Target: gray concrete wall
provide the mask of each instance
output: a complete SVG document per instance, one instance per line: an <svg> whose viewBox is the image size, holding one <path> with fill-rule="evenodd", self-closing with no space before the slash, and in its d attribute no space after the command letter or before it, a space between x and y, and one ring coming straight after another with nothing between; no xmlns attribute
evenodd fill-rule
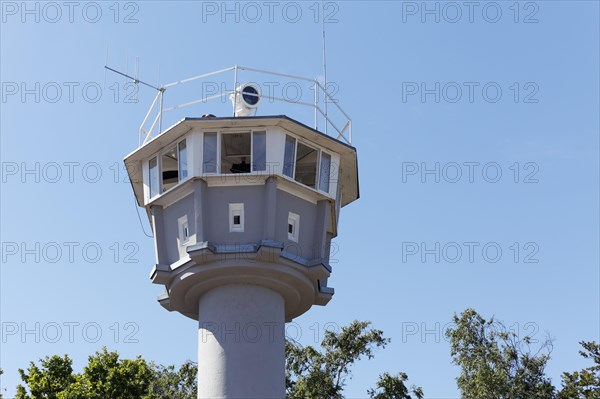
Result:
<svg viewBox="0 0 600 399"><path fill-rule="evenodd" d="M221 186L207 187L202 181L195 185L196 191L162 210L162 214L157 219L157 234L162 244L158 246L159 258L171 265L186 255L185 248L180 247L178 219L186 214L192 239L198 232L197 241L208 241L213 244L221 245L250 244L258 243L263 240L276 240L284 243L286 251L310 261L314 259L328 258L328 243L332 236L326 232L327 222L331 211L329 202L323 200L316 204L275 188L273 182L266 185L238 186ZM230 232L229 225L229 203L244 203L244 232ZM290 211L301 216L298 243L288 239L288 216ZM191 239L190 244L196 243ZM198 230L197 225L203 228Z"/></svg>
<svg viewBox="0 0 600 399"><path fill-rule="evenodd" d="M286 250L290 252L297 251L296 254L308 260L315 258L315 244L314 240L315 224L317 212L317 205L308 201L299 198L281 190L277 190L277 203L275 235L275 239L285 243ZM300 227L298 244L288 239L288 217L289 211L300 215Z"/></svg>
<svg viewBox="0 0 600 399"><path fill-rule="evenodd" d="M262 184L252 186L243 186L209 187L206 192L206 207L203 208L203 213L205 217L205 224L207 241L218 244L255 243L263 239L265 188ZM244 232L229 232L229 203L244 203Z"/></svg>
<svg viewBox="0 0 600 399"><path fill-rule="evenodd" d="M179 236L179 232L178 219L183 216L187 215L189 230L190 228L190 236L195 235L194 214L194 197L192 193L166 208L163 209L163 233L165 240L165 245L167 254L166 257L170 264L174 263L180 259L180 254L186 252L180 250L178 242Z"/></svg>

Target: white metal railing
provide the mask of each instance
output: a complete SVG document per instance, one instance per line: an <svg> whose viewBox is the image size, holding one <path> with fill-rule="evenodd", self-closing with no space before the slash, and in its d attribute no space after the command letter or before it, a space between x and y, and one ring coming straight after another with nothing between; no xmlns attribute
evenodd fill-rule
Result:
<svg viewBox="0 0 600 399"><path fill-rule="evenodd" d="M334 99L323 84L316 79L245 67L235 65L235 66L211 72L163 85L159 89L140 127L140 146L145 144L154 136L162 133L163 115L167 112L206 102L236 93L240 83L239 71L244 71L284 78L303 81L310 83L314 91L314 101L310 102L284 98L269 94L261 93L260 97L273 101L279 101L314 108L314 128L318 129L319 114L325 120L325 133L329 135L328 128L333 128L336 134L332 136L349 144L352 144L352 121L348 114L339 106L338 101ZM221 92L183 103L165 107L165 94L167 90L179 85L204 79L215 75L224 74L233 71L233 90L221 90ZM339 121L334 122L332 117L320 105L320 93L324 94L323 101L327 104L332 104L344 117ZM155 113L154 118L150 117ZM338 127L343 124L341 128Z"/></svg>

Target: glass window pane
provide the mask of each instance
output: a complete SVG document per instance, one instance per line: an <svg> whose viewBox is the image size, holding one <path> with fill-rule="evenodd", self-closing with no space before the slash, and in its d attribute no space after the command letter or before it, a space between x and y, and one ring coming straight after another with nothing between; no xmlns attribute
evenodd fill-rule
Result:
<svg viewBox="0 0 600 399"><path fill-rule="evenodd" d="M294 165L294 160L296 140L292 137L286 135L285 147L284 160L283 170L283 174L293 179Z"/></svg>
<svg viewBox="0 0 600 399"><path fill-rule="evenodd" d="M318 155L318 151L299 142L297 146L295 173L295 180L312 188L316 188L316 178Z"/></svg>
<svg viewBox="0 0 600 399"><path fill-rule="evenodd" d="M253 166L253 171L266 171L266 132L253 132L253 156L252 160Z"/></svg>
<svg viewBox="0 0 600 399"><path fill-rule="evenodd" d="M149 181L150 199L159 194L159 183L158 164L156 156L149 161Z"/></svg>
<svg viewBox="0 0 600 399"><path fill-rule="evenodd" d="M179 143L179 175L180 180L181 180L185 179L188 175L187 154L186 140L184 140Z"/></svg>
<svg viewBox="0 0 600 399"><path fill-rule="evenodd" d="M221 145L221 173L225 174L234 173L250 173L251 151L251 132L247 133L234 133L222 134Z"/></svg>
<svg viewBox="0 0 600 399"><path fill-rule="evenodd" d="M211 133L204 133L203 146L203 173L217 173L217 135L216 131Z"/></svg>
<svg viewBox="0 0 600 399"><path fill-rule="evenodd" d="M168 190L174 186L179 182L178 165L178 155L176 145L162 155L161 159L162 181L162 193Z"/></svg>
<svg viewBox="0 0 600 399"><path fill-rule="evenodd" d="M320 170L319 179L319 188L320 190L328 193L329 191L330 178L331 156L328 154L323 152L321 158Z"/></svg>

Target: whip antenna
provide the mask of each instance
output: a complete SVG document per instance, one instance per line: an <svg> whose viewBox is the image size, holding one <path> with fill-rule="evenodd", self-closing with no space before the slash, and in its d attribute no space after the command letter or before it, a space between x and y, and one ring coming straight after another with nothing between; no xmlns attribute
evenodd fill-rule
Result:
<svg viewBox="0 0 600 399"><path fill-rule="evenodd" d="M322 30L322 54L323 62L324 84L324 88L325 94L324 99L325 123L325 132L327 135L328 123L329 125L328 118L328 114L327 105L328 101L327 96L327 76L326 53L326 46L325 23L325 9L324 0L321 0L321 8Z"/></svg>

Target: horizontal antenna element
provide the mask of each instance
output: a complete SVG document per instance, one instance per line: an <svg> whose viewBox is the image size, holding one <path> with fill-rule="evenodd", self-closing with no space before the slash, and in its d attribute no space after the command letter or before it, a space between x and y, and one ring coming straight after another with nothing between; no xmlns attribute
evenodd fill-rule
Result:
<svg viewBox="0 0 600 399"><path fill-rule="evenodd" d="M158 91L163 92L166 90L163 87L159 88L154 86L129 75L116 70L105 65L106 69L125 77L132 79L132 81L136 84L140 83L154 89Z"/></svg>

